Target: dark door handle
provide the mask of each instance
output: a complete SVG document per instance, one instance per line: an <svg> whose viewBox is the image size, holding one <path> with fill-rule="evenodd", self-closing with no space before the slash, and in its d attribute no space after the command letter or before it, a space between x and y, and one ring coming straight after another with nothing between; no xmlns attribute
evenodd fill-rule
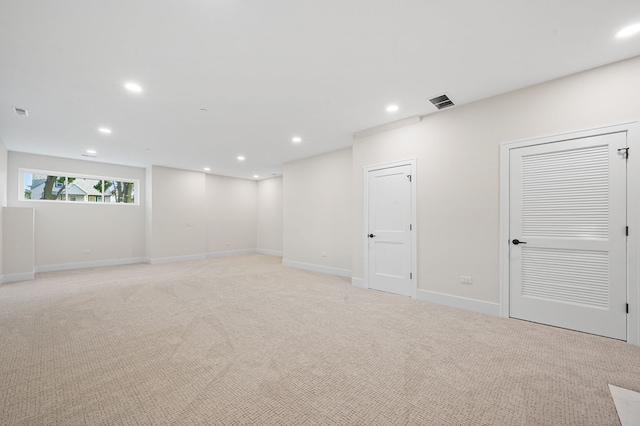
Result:
<svg viewBox="0 0 640 426"><path fill-rule="evenodd" d="M518 239L513 239L512 242L514 245L524 244L528 244L527 243L523 241L519 241Z"/></svg>
<svg viewBox="0 0 640 426"><path fill-rule="evenodd" d="M375 235L371 233L371 234L368 235L369 238L374 238L375 236Z"/></svg>

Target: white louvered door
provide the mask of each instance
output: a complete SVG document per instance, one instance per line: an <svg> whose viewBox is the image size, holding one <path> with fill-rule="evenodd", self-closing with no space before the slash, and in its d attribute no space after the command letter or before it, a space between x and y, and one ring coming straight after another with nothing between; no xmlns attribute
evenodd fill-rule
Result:
<svg viewBox="0 0 640 426"><path fill-rule="evenodd" d="M626 340L626 162L624 151L617 151L627 146L626 133L609 134L513 149L510 153L510 317L533 321L619 339ZM513 239L522 242L515 245Z"/></svg>

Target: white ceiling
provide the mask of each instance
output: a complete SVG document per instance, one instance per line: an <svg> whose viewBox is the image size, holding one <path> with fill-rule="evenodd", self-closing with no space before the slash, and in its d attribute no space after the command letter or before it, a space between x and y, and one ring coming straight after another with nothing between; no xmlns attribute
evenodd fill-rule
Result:
<svg viewBox="0 0 640 426"><path fill-rule="evenodd" d="M616 61L640 55L640 37L616 40L615 33L624 26L640 21L640 0L268 0L139 0L117 1L91 0L0 0L0 138L9 150L85 159L80 155L90 148L99 152L93 161L142 166L153 164L200 171L209 166L212 173L245 178L279 175L285 162L350 146L353 132L410 116L436 112L426 99L446 92L459 105ZM127 93L122 84L132 79L144 87L142 95ZM13 106L29 109L29 117L16 116ZM384 108L391 103L399 104L399 111L391 115ZM114 131L106 136L96 130L103 125ZM290 142L295 134L304 138L300 145ZM235 159L240 154L247 158L242 164Z"/></svg>

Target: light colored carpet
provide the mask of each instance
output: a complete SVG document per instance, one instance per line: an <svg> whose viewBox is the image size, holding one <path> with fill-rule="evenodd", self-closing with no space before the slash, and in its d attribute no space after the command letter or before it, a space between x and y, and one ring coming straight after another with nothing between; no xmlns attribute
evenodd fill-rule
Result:
<svg viewBox="0 0 640 426"><path fill-rule="evenodd" d="M166 265L134 265L40 274L35 281L0 286L0 425L193 425L198 424L317 425L405 425L615 425L620 423L607 384L640 391L640 347L609 339L529 323L473 313L351 286L347 279L281 267L278 257L249 255Z"/></svg>

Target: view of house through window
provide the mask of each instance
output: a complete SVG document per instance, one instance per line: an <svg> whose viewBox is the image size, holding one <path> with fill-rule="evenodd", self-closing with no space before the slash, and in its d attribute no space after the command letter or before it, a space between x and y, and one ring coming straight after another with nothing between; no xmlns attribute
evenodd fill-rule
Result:
<svg viewBox="0 0 640 426"><path fill-rule="evenodd" d="M43 172L22 171L24 190L21 200L45 200L70 202L125 204L136 204L135 194L136 181L117 180L97 177L64 176Z"/></svg>

